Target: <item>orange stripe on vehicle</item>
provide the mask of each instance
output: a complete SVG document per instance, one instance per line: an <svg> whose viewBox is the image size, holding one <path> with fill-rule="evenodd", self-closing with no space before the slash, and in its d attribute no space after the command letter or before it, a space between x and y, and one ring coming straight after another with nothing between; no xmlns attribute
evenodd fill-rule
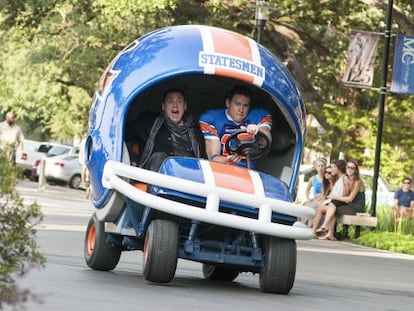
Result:
<svg viewBox="0 0 414 311"><path fill-rule="evenodd" d="M147 186L149 186L145 183L135 182L134 181L133 186L136 188L144 192L147 192Z"/></svg>
<svg viewBox="0 0 414 311"><path fill-rule="evenodd" d="M213 29L211 30L214 46L215 52L223 54L230 55L251 61L253 61L252 53L248 39L245 37L229 32L224 35L222 30ZM244 73L240 72L235 72L234 70L222 68L216 68L216 74L219 75L238 79L249 83L253 83L254 79L251 74Z"/></svg>
<svg viewBox="0 0 414 311"><path fill-rule="evenodd" d="M215 51L216 53L220 53L230 55L248 60L253 61L252 53L249 42L247 38L233 33L228 31L224 36L223 34L223 30L213 29L211 30Z"/></svg>
<svg viewBox="0 0 414 311"><path fill-rule="evenodd" d="M252 84L254 80L254 78L252 75L234 71L235 70L224 69L220 68L216 68L215 72L216 74L217 75L233 78L244 81L250 84Z"/></svg>
<svg viewBox="0 0 414 311"><path fill-rule="evenodd" d="M211 167L214 175L214 181L216 186L224 188L238 191L246 193L255 194L253 182L249 173L247 169L231 165L214 162L210 162Z"/></svg>

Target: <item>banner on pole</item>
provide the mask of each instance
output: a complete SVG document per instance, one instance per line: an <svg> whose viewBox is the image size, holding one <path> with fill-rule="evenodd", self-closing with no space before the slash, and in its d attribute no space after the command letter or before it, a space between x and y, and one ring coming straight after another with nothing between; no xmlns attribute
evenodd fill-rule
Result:
<svg viewBox="0 0 414 311"><path fill-rule="evenodd" d="M414 94L414 36L398 35L397 37L395 49L394 60L393 73L391 85L391 92L398 93L410 94Z"/></svg>
<svg viewBox="0 0 414 311"><path fill-rule="evenodd" d="M372 86L373 77L375 64L375 60L379 38L379 35L375 33L359 31L352 31L350 37L350 41L348 49L346 69L342 81L345 85L355 87L363 88Z"/></svg>

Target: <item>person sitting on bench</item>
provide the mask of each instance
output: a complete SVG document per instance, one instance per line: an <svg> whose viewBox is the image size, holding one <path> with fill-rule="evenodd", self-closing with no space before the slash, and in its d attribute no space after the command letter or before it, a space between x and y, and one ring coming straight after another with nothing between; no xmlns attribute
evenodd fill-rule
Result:
<svg viewBox="0 0 414 311"><path fill-rule="evenodd" d="M394 216L396 220L401 220L402 216L414 216L414 192L410 189L411 183L411 178L404 178L402 182L403 182L402 188L398 189L395 193L394 198L394 204L393 208Z"/></svg>
<svg viewBox="0 0 414 311"><path fill-rule="evenodd" d="M365 185L359 173L359 167L356 161L352 160L348 160L346 163L346 173L343 179L343 193L342 195L334 193L334 189L329 197L331 201L328 204L330 211L326 213L325 221L320 228L315 231L316 235L318 235L321 240L337 240L334 236L335 224L336 217L339 217L343 215L355 215L359 212L364 212L365 206Z"/></svg>

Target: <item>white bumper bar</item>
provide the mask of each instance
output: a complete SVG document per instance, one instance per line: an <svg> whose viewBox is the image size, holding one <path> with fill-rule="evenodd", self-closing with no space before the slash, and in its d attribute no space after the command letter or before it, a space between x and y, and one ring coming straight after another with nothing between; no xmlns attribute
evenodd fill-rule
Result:
<svg viewBox="0 0 414 311"><path fill-rule="evenodd" d="M279 224L271 222L272 211L301 218L312 219L315 213L312 208L284 201L246 193L214 186L207 185L135 167L118 162L109 160L104 167L102 182L104 187L116 190L133 200L144 205L167 213L194 220L249 231L272 236L290 239L311 239L313 235L312 231L308 226L296 221L293 226ZM125 178L182 192L206 198L205 209L177 202L156 196L138 189L131 185ZM259 219L254 219L220 212L219 207L220 200L259 209Z"/></svg>

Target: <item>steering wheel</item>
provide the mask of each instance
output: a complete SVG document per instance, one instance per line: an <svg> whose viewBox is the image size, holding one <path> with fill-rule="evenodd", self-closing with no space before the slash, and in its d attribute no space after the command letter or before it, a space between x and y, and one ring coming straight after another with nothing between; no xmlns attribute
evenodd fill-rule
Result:
<svg viewBox="0 0 414 311"><path fill-rule="evenodd" d="M244 128L240 130L236 131L229 136L225 144L225 149L229 155L236 154L246 156L250 160L256 160L261 158L265 156L270 150L271 145L270 140L267 135L259 131L256 135L248 133Z"/></svg>

